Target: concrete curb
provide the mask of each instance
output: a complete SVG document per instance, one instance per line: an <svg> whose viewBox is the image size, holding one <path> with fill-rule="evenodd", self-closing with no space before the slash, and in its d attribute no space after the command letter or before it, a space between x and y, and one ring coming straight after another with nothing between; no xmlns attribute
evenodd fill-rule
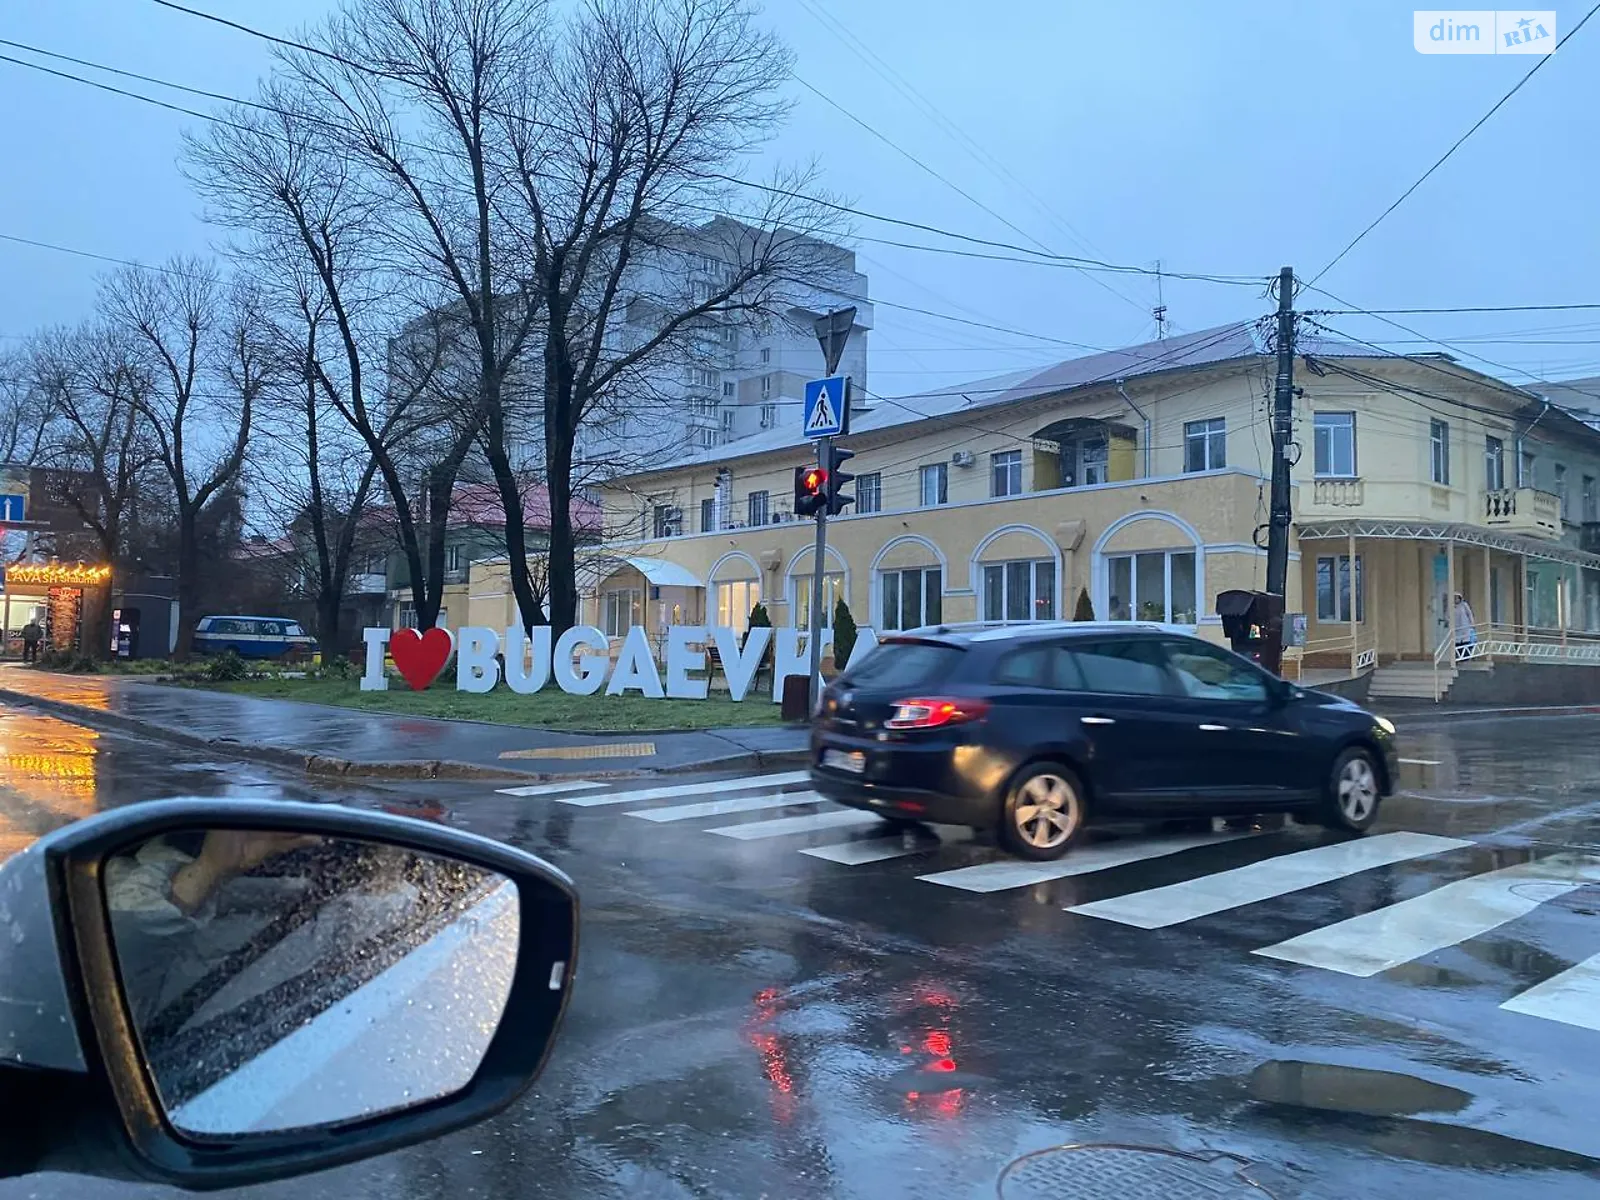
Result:
<svg viewBox="0 0 1600 1200"><path fill-rule="evenodd" d="M262 744L247 743L225 738L205 738L153 722L80 705L0 688L0 701L34 708L103 732L131 733L194 749L223 752L230 756L298 770L313 776L379 779L471 779L527 781L538 777L525 772L446 760L375 762L353 761Z"/></svg>
<svg viewBox="0 0 1600 1200"><path fill-rule="evenodd" d="M1369 702L1364 708L1392 718L1400 728L1460 722L1540 717L1558 717L1600 714L1600 705L1534 706L1502 708L1477 708L1453 710L1446 708L1382 708Z"/></svg>
<svg viewBox="0 0 1600 1200"><path fill-rule="evenodd" d="M445 760L393 761L355 761L263 744L241 742L226 738L205 738L161 724L92 707L0 688L0 702L30 707L103 732L128 733L183 746L300 771L309 776L374 780L476 780L523 783L554 782L572 778L576 772L533 772ZM660 767L583 771L584 776L599 779L620 779L659 774L680 774L704 771L731 771L803 766L810 760L807 748L791 750L748 751Z"/></svg>

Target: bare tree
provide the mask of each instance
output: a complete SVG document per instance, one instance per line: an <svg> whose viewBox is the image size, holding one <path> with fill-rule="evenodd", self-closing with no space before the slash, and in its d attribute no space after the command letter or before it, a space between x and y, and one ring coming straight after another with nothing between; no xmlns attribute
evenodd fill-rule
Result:
<svg viewBox="0 0 1600 1200"><path fill-rule="evenodd" d="M293 51L282 57L292 91L318 129L343 131L345 152L362 164L388 215L392 252L437 287L460 337L446 365L457 382L440 388L436 400L456 401L466 442L452 444L429 475L427 511L431 529L442 530L456 473L473 441L482 446L506 514L506 536L513 559L512 586L526 623L539 608L526 573L521 492L526 477L514 469L507 451L510 406L527 393L508 395L507 380L527 346L542 298L524 277L501 201L507 186L499 112L507 111L546 55L544 5L536 0L360 0L329 23L320 35L322 54ZM443 545L430 544L429 578L442 574Z"/></svg>
<svg viewBox="0 0 1600 1200"><path fill-rule="evenodd" d="M34 367L32 347L25 346L17 351L0 355L0 464L31 465L37 461L55 415L48 388L42 386Z"/></svg>
<svg viewBox="0 0 1600 1200"><path fill-rule="evenodd" d="M30 367L38 389L47 396L57 417L40 452L40 463L58 472L58 494L97 540L103 561L118 564L124 556L126 524L139 494L141 480L156 459L141 413L154 387L131 335L106 325L90 323L76 329L43 333L30 344Z"/></svg>
<svg viewBox="0 0 1600 1200"><path fill-rule="evenodd" d="M771 135L787 111L777 92L791 68L791 55L775 36L759 27L747 0L595 0L574 20L502 119L509 173L527 217L521 269L540 293L544 455L551 496L549 588L551 625L563 630L577 619L576 531L572 519L575 461L581 430L607 408L627 408L652 391L651 373L683 357L685 340L728 323L755 324L776 319L838 268L834 209L807 196L809 176L776 178L754 216L706 221L705 216L729 211L728 167ZM515 579L524 547L508 545Z"/></svg>
<svg viewBox="0 0 1600 1200"><path fill-rule="evenodd" d="M321 399L303 392L302 437L315 426L314 447L329 430L323 404L358 436L392 507L395 538L408 566L413 603L423 626L434 624L442 598L445 524L452 487L478 430L475 415L462 419L455 395L441 396L441 369L457 332L449 313L438 311L438 291L416 284L410 256L396 245L392 197L385 182L363 172L350 151L351 114L329 116L308 100L307 89L291 80L268 81L257 104L239 107L187 144L185 160L190 178L210 204L212 219L249 235L235 251L292 302L307 342L299 373L314 380ZM343 579L341 537L329 541L329 557L317 567L328 587ZM324 497L306 497L313 510L324 511Z"/></svg>
<svg viewBox="0 0 1600 1200"><path fill-rule="evenodd" d="M151 387L134 400L173 493L177 530L178 655L188 655L200 592L200 520L209 503L239 478L249 443L256 402L273 370L256 295L241 281L227 287L213 266L193 259L174 259L160 269L125 268L106 281L102 300L107 320L132 341Z"/></svg>

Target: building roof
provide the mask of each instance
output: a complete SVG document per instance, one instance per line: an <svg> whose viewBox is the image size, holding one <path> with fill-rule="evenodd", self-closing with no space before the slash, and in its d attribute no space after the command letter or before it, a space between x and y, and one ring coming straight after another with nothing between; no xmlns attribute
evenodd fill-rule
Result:
<svg viewBox="0 0 1600 1200"><path fill-rule="evenodd" d="M505 525L505 510L497 485L490 483L457 483L453 489L448 524L451 528L469 525L475 525L499 528ZM550 524L550 502L548 490L544 484L526 483L520 489L524 521L528 528L548 531ZM583 532L598 532L602 526L602 509L592 502L574 495L569 506L574 529Z"/></svg>
<svg viewBox="0 0 1600 1200"><path fill-rule="evenodd" d="M900 398L875 398L875 407L851 411L852 436L914 424L921 421L993 409L1078 388L1238 360L1257 359L1268 352L1260 320L1241 321L1119 349L1102 351L1042 367L1033 367ZM779 428L734 441L716 449L690 455L672 464L672 468L722 462L745 457L805 448L810 442L799 434L800 414L785 412ZM1296 340L1298 353L1333 357L1394 357L1378 349L1307 333Z"/></svg>
<svg viewBox="0 0 1600 1200"><path fill-rule="evenodd" d="M1570 411L1576 416L1592 425L1600 424L1600 376L1590 376L1563 380L1532 383L1525 385L1526 390L1533 392Z"/></svg>

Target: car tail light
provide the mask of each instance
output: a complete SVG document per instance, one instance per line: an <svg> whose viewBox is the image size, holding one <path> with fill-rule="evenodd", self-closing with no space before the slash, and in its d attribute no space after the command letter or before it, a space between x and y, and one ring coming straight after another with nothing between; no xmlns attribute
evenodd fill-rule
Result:
<svg viewBox="0 0 1600 1200"><path fill-rule="evenodd" d="M894 713L885 723L885 727L891 729L925 729L982 720L990 707L986 701L968 698L934 697L919 697L894 701Z"/></svg>

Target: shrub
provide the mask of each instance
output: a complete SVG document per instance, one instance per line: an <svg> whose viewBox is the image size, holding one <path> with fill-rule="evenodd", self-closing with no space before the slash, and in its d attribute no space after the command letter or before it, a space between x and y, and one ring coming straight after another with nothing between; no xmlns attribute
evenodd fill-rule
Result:
<svg viewBox="0 0 1600 1200"><path fill-rule="evenodd" d="M230 648L210 659L204 666L205 677L212 682L222 682L237 681L246 678L248 673L244 662L235 650Z"/></svg>
<svg viewBox="0 0 1600 1200"><path fill-rule="evenodd" d="M98 673L100 666L98 661L91 655L81 650L62 650L53 648L44 650L41 654L38 665L44 669L60 672L78 674Z"/></svg>
<svg viewBox="0 0 1600 1200"><path fill-rule="evenodd" d="M857 627L846 601L841 597L836 603L833 618L833 657L836 671L843 671L850 658L858 639Z"/></svg>
<svg viewBox="0 0 1600 1200"><path fill-rule="evenodd" d="M759 627L766 628L772 628L772 623L768 611L763 602L757 602L751 610L747 629L741 642L741 649L747 644L751 629Z"/></svg>
<svg viewBox="0 0 1600 1200"><path fill-rule="evenodd" d="M1081 622L1091 622L1095 620L1093 606L1086 588L1081 590L1076 603L1073 620Z"/></svg>

